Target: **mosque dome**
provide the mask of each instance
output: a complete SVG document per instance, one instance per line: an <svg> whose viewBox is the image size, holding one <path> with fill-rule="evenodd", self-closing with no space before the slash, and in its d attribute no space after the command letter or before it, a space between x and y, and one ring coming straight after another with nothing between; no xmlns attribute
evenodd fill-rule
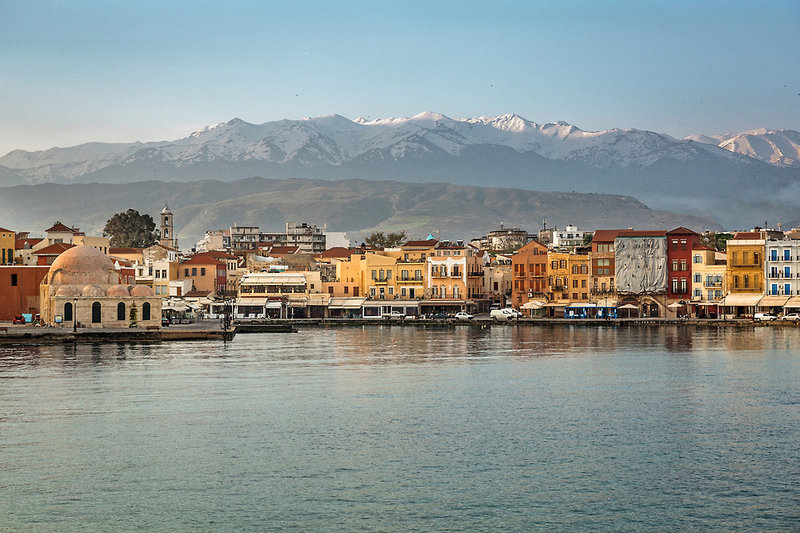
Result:
<svg viewBox="0 0 800 533"><path fill-rule="evenodd" d="M77 287L70 285L63 285L58 288L55 293L55 296L60 297L76 297L81 296L81 291Z"/></svg>
<svg viewBox="0 0 800 533"><path fill-rule="evenodd" d="M77 246L67 250L58 256L50 267L48 278L51 285L78 285L95 284L106 285L119 283L119 276L111 259L99 250L89 246Z"/></svg>
<svg viewBox="0 0 800 533"><path fill-rule="evenodd" d="M89 297L102 297L106 295L106 292L100 287L96 285L86 285L81 291L82 296Z"/></svg>
<svg viewBox="0 0 800 533"><path fill-rule="evenodd" d="M106 294L110 297L126 297L130 295L127 286L123 285L114 285L107 289Z"/></svg>
<svg viewBox="0 0 800 533"><path fill-rule="evenodd" d="M138 297L150 297L154 296L154 292L152 288L144 285L136 285L130 292L131 296Z"/></svg>

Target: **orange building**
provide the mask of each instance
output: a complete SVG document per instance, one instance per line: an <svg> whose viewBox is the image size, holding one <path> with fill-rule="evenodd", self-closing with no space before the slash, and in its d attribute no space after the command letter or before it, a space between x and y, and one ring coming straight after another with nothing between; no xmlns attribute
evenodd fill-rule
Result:
<svg viewBox="0 0 800 533"><path fill-rule="evenodd" d="M40 312L40 284L49 271L49 266L0 266L0 321L10 321L16 316L29 313L34 315Z"/></svg>
<svg viewBox="0 0 800 533"><path fill-rule="evenodd" d="M512 293L511 304L517 308L532 300L545 300L547 291L547 265L548 255L546 246L536 241L532 241L522 247L511 257L513 274L512 281Z"/></svg>

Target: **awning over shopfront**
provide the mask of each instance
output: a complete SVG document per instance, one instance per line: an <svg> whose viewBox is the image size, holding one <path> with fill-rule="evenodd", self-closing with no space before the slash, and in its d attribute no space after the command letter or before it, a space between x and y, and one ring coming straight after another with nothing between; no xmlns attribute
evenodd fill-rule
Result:
<svg viewBox="0 0 800 533"><path fill-rule="evenodd" d="M262 298L240 298L235 301L235 305L238 307L264 307L268 299Z"/></svg>
<svg viewBox="0 0 800 533"><path fill-rule="evenodd" d="M788 300L784 306L784 308L800 308L800 296L793 296Z"/></svg>
<svg viewBox="0 0 800 533"><path fill-rule="evenodd" d="M764 296L760 294L730 294L721 301L719 305L730 307L752 307L757 306L759 302Z"/></svg>
<svg viewBox="0 0 800 533"><path fill-rule="evenodd" d="M359 298L355 297L351 298L345 297L332 297L330 300L329 309L360 309L365 301L365 298Z"/></svg>
<svg viewBox="0 0 800 533"><path fill-rule="evenodd" d="M789 296L772 295L770 296L765 296L759 301L758 306L761 307L784 307L787 302L790 298Z"/></svg>
<svg viewBox="0 0 800 533"><path fill-rule="evenodd" d="M533 300L526 303L521 306L521 309L539 309L543 308L546 304L546 302L537 300Z"/></svg>
<svg viewBox="0 0 800 533"><path fill-rule="evenodd" d="M593 303L583 303L577 302L579 303L572 303L565 307L570 308L595 308L599 307L597 304Z"/></svg>

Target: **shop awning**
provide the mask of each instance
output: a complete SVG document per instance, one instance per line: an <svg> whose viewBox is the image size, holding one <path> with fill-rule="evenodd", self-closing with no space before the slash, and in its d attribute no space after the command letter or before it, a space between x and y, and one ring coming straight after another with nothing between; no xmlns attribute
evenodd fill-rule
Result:
<svg viewBox="0 0 800 533"><path fill-rule="evenodd" d="M546 304L546 302L537 300L532 300L520 306L521 309L539 309L543 308Z"/></svg>
<svg viewBox="0 0 800 533"><path fill-rule="evenodd" d="M757 306L759 302L764 296L760 294L730 294L721 301L719 305L730 307L744 307Z"/></svg>
<svg viewBox="0 0 800 533"><path fill-rule="evenodd" d="M787 302L790 298L789 296L773 295L768 296L764 296L757 305L760 307L784 307Z"/></svg>
<svg viewBox="0 0 800 533"><path fill-rule="evenodd" d="M594 303L572 303L565 307L572 308L594 308L598 307L598 305Z"/></svg>
<svg viewBox="0 0 800 533"><path fill-rule="evenodd" d="M366 298L361 298L353 297L355 298L341 297L331 297L329 305L329 309L360 309L364 302Z"/></svg>
<svg viewBox="0 0 800 533"><path fill-rule="evenodd" d="M264 307L268 299L262 298L240 298L236 300L235 305L239 307Z"/></svg>
<svg viewBox="0 0 800 533"><path fill-rule="evenodd" d="M800 296L793 296L784 304L784 308L800 308Z"/></svg>

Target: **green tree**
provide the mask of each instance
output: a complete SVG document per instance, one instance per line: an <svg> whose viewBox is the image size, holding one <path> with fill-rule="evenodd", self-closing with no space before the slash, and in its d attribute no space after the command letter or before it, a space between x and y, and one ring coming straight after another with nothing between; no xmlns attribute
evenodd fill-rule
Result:
<svg viewBox="0 0 800 533"><path fill-rule="evenodd" d="M405 231L401 230L402 231L385 234L381 231L374 232L365 239L366 244L375 248L383 248L396 247L402 245L407 239Z"/></svg>
<svg viewBox="0 0 800 533"><path fill-rule="evenodd" d="M147 214L140 214L137 210L129 209L127 211L114 214L107 222L103 231L103 236L109 236L111 246L118 247L145 247L150 246L157 242L159 236L155 229L155 223L152 217Z"/></svg>

